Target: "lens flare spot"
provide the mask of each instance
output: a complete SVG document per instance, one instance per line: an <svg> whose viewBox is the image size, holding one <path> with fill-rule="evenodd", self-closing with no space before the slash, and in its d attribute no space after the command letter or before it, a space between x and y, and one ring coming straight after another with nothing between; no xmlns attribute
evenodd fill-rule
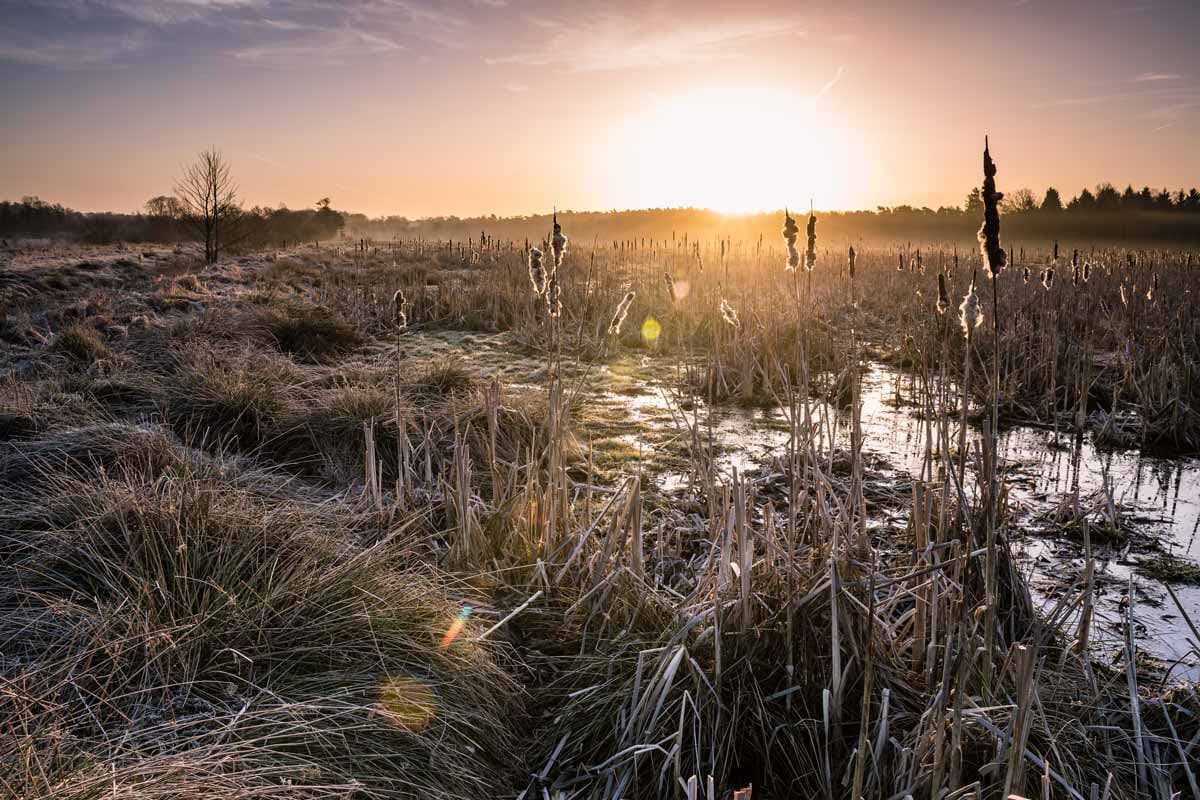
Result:
<svg viewBox="0 0 1200 800"><path fill-rule="evenodd" d="M437 698L432 689L421 681L414 678L403 677L388 680L380 688L376 709L378 713L400 727L413 731L420 731L429 725L436 716L438 708Z"/></svg>
<svg viewBox="0 0 1200 800"><path fill-rule="evenodd" d="M654 343L659 337L661 333L661 324L653 317L647 317L643 323L641 329L643 339L648 343Z"/></svg>
<svg viewBox="0 0 1200 800"><path fill-rule="evenodd" d="M462 611L452 622L441 640L441 649L445 650L449 648L456 638L460 635L471 612L471 606L465 606Z"/></svg>

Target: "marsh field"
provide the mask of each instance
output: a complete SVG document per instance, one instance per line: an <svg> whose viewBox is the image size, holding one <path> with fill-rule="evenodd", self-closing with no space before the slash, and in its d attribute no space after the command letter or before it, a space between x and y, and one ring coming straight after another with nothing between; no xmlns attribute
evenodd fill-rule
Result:
<svg viewBox="0 0 1200 800"><path fill-rule="evenodd" d="M1200 798L1200 541L1200 320L1194 312L1199 264L1190 251L1074 242L1015 247L994 279L978 242L825 243L802 213L760 239L734 240L676 230L617 242L572 235L570 215L543 240L337 240L231 254L209 265L193 245L11 243L0 279L0 795L17 798L743 798Z"/></svg>

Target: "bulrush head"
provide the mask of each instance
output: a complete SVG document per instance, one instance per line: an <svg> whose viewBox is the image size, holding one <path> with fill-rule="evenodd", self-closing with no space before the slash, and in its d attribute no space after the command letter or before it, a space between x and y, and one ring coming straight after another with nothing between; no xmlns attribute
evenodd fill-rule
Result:
<svg viewBox="0 0 1200 800"><path fill-rule="evenodd" d="M612 336L620 335L620 331L628 313L630 307L635 297L634 291L629 291L624 296L618 305L608 328L608 334Z"/></svg>
<svg viewBox="0 0 1200 800"><path fill-rule="evenodd" d="M720 310L724 321L728 324L735 328L740 328L740 321L736 310L723 297L720 306Z"/></svg>
<svg viewBox="0 0 1200 800"><path fill-rule="evenodd" d="M959 308L960 314L960 321L964 335L969 338L971 331L983 323L983 315L973 281Z"/></svg>
<svg viewBox="0 0 1200 800"><path fill-rule="evenodd" d="M546 287L546 278L545 271L542 265L543 252L536 247L531 247L529 251L529 275L532 287L535 295L540 296L544 294Z"/></svg>
<svg viewBox="0 0 1200 800"><path fill-rule="evenodd" d="M547 281L546 292L546 299L548 311L550 317L556 319L561 315L562 309L561 294L557 274L557 269L551 272Z"/></svg>
<svg viewBox="0 0 1200 800"><path fill-rule="evenodd" d="M557 221L556 211L553 218L553 233L551 239L551 246L553 259L553 263L555 270L561 265L567 245L567 238L562 232L562 227Z"/></svg>
<svg viewBox="0 0 1200 800"><path fill-rule="evenodd" d="M407 312L408 306L408 302L402 290L398 289L393 296L393 303L394 323L397 331L403 331L407 329L408 323Z"/></svg>
<svg viewBox="0 0 1200 800"><path fill-rule="evenodd" d="M856 268L856 252L852 245L850 246L848 251L849 275L852 280L855 278Z"/></svg>
<svg viewBox="0 0 1200 800"><path fill-rule="evenodd" d="M1048 291L1053 288L1055 273L1054 266L1049 266L1041 273L1041 282L1044 288Z"/></svg>
<svg viewBox="0 0 1200 800"><path fill-rule="evenodd" d="M1007 262L1007 254L1000 246L1000 230L999 203L1004 194L997 191L995 182L996 166L990 155L987 139L985 136L985 148L983 157L984 179L982 191L984 206L984 221L978 234L984 263L994 279L1002 271Z"/></svg>
<svg viewBox="0 0 1200 800"><path fill-rule="evenodd" d="M786 244L787 251L786 270L793 273L799 267L800 261L800 255L795 244L800 229L785 207L785 220L782 234Z"/></svg>
<svg viewBox="0 0 1200 800"><path fill-rule="evenodd" d="M814 213L810 209L810 215L807 226L807 247L805 261L805 267L806 271L811 271L815 268L816 258L815 248L816 238L816 234L815 230L817 221Z"/></svg>

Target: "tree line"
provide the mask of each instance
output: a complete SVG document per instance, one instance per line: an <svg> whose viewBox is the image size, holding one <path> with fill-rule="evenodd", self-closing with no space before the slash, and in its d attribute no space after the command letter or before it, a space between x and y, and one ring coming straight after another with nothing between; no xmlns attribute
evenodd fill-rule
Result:
<svg viewBox="0 0 1200 800"><path fill-rule="evenodd" d="M215 262L223 252L323 240L345 234L376 239L424 237L431 239L473 239L482 236L511 241L540 239L549 225L547 215L507 217L436 217L414 220L397 216L377 218L335 210L329 198L322 198L309 209L243 207L230 165L216 149L208 149L183 171L172 192L150 198L139 213L83 213L33 197L0 202L0 238L64 238L97 245L121 241L171 243L190 240L202 243L206 261ZM1200 190L1119 189L1104 182L1092 190L1086 189L1064 202L1057 188L1049 188L1040 200L1028 188L1007 193L1001 203L1009 235L1031 239L1079 238L1200 243ZM661 236L667 231L753 240L773 233L778 224L776 212L732 217L704 209L676 208L599 212L559 212L570 217L576 234L607 241ZM838 238L952 239L974 235L984 210L980 188L974 188L961 207L878 206L874 211L821 213L823 232Z"/></svg>

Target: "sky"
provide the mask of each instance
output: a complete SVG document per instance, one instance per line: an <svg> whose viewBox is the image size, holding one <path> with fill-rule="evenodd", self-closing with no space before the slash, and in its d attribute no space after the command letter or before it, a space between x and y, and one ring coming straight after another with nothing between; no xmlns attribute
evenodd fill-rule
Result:
<svg viewBox="0 0 1200 800"><path fill-rule="evenodd" d="M305 207L328 195L337 208L381 216L512 214L695 205L732 212L813 205L820 210L958 204L980 179L983 136L990 136L1000 190L1058 188L1068 197L1101 181L1174 188L1200 184L1200 63L1193 57L1200 9L1197 0L841 0L837 2L726 0L575 2L566 0L50 0L0 4L0 200L35 195L82 210L136 211L151 196L170 193L180 171L204 148L215 145L230 162L245 205Z"/></svg>

